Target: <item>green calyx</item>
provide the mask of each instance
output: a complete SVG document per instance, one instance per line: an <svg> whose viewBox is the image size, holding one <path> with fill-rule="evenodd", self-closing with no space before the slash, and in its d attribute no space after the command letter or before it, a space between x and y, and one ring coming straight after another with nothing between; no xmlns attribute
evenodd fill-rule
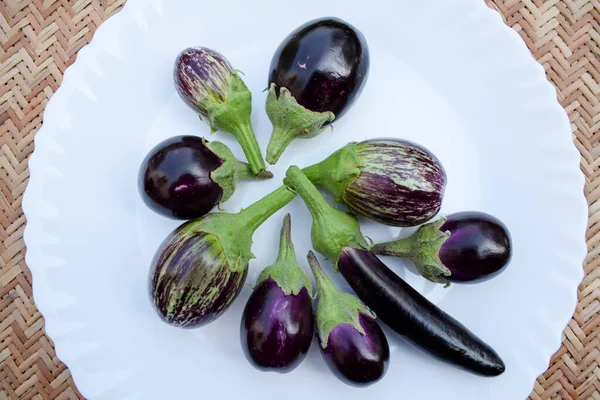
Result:
<svg viewBox="0 0 600 400"><path fill-rule="evenodd" d="M341 202L344 193L347 187L351 185L360 175L362 171L363 163L359 155L356 142L351 142L332 154L324 160L318 163L303 169L303 172L313 184L326 187L334 196L336 202Z"/></svg>
<svg viewBox="0 0 600 400"><path fill-rule="evenodd" d="M232 133L236 137L242 148L254 175L257 175L266 169L258 143L250 121L252 94L239 75L239 72L235 71L232 74L227 96L224 102L217 102L208 97L201 100L198 106L206 110L208 117L208 122L213 132L220 130Z"/></svg>
<svg viewBox="0 0 600 400"><path fill-rule="evenodd" d="M450 232L440 232L440 228L446 221L445 217L437 221L423 225L410 237L397 240L374 245L371 250L374 254L389 255L407 259L413 262L421 275L428 280L435 283L440 283L448 287L451 283L442 277L446 276L450 276L451 272L441 261L439 257L439 252L442 246L450 236Z"/></svg>
<svg viewBox="0 0 600 400"><path fill-rule="evenodd" d="M289 212L284 218L280 239L279 251L277 259L275 264L264 269L259 276L255 285L257 285L269 278L273 279L283 291L285 295L298 295L303 288L307 289L308 293L312 296L312 284L308 275L297 263L295 252L291 237L291 218Z"/></svg>
<svg viewBox="0 0 600 400"><path fill-rule="evenodd" d="M223 250L223 254L226 258L230 269L236 272L245 273L249 260L255 258L251 251L252 237L256 229L273 214L287 204L295 197L295 193L287 187L283 186L248 207L235 214L219 212L208 214L208 215L190 223L188 228L196 231L214 235L218 239Z"/></svg>
<svg viewBox="0 0 600 400"><path fill-rule="evenodd" d="M273 175L268 171L264 171L260 174L255 176L252 172L250 165L246 163L237 160L229 148L221 142L212 142L202 139L204 144L208 148L218 157L224 162L210 174L210 178L222 188L223 194L220 203L227 201L233 194L235 190L237 180L254 178L259 179L270 179Z"/></svg>
<svg viewBox="0 0 600 400"><path fill-rule="evenodd" d="M317 329L320 342L322 348L326 348L328 343L328 339L331 332L336 326L343 324L348 324L364 335L365 331L360 323L359 316L359 312L376 319L375 314L368 309L357 297L347 293L341 292L337 289L331 279L326 275L312 251L307 256L310 267L315 279L317 289L318 303L316 311L316 317Z"/></svg>
<svg viewBox="0 0 600 400"><path fill-rule="evenodd" d="M284 183L297 192L303 199L313 219L311 234L312 243L315 250L322 254L334 263L336 270L343 246L368 250L369 246L366 240L360 231L358 221L352 215L332 207L317 189L297 166L291 166L287 171Z"/></svg>
<svg viewBox="0 0 600 400"><path fill-rule="evenodd" d="M267 155L266 159L269 164L275 164L285 150L294 139L299 138L312 138L320 133L324 124L335 120L335 115L331 112L315 112L307 109L298 103L287 88L283 87L279 88L279 96L277 96L276 86L273 82L270 87L266 102L266 112L273 125L273 131L267 149Z"/></svg>

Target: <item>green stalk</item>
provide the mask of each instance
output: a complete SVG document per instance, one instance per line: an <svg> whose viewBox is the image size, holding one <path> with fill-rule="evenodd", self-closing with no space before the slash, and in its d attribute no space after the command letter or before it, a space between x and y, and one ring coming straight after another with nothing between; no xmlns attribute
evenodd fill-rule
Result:
<svg viewBox="0 0 600 400"><path fill-rule="evenodd" d="M275 264L264 269L259 276L257 280L256 285L269 278L273 279L283 291L285 295L298 295L303 288L307 289L308 293L312 296L312 284L306 272L298 265L294 248L291 237L291 217L289 213L284 217L283 225L281 230L278 257Z"/></svg>
<svg viewBox="0 0 600 400"><path fill-rule="evenodd" d="M252 233L273 214L295 198L295 193L285 186L282 186L251 205L245 209L236 214L234 219L237 223L236 229L240 231L248 231Z"/></svg>
<svg viewBox="0 0 600 400"><path fill-rule="evenodd" d="M284 183L294 190L301 196L313 218L311 233L313 248L337 265L343 246L352 247L362 249L368 249L368 244L360 231L358 221L348 213L336 209L329 205L323 196L297 166L291 166L287 171Z"/></svg>
<svg viewBox="0 0 600 400"><path fill-rule="evenodd" d="M316 283L319 301L316 310L316 322L318 334L322 348L326 348L328 343L329 336L332 330L339 325L344 324L352 325L360 334L366 334L360 322L360 312L375 319L375 314L370 311L356 296L339 291L329 277L326 275L312 251L309 251L307 258Z"/></svg>

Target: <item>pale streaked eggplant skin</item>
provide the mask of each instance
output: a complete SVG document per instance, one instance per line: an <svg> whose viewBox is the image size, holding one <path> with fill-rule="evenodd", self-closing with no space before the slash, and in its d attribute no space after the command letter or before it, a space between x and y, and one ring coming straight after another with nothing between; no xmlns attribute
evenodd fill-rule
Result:
<svg viewBox="0 0 600 400"><path fill-rule="evenodd" d="M312 182L325 187L335 195L336 201L345 203L351 210L358 214L387 225L396 226L415 226L427 222L439 212L443 199L447 182L447 176L441 163L430 151L419 145L405 140L392 138L370 139L359 143L351 143L336 152L322 162L303 170Z"/></svg>
<svg viewBox="0 0 600 400"><path fill-rule="evenodd" d="M231 79L233 72L233 68L225 57L218 52L211 49L200 47L193 47L186 49L179 54L176 61L174 71L175 86L178 92L188 105L201 115L207 118L207 110L205 106L206 100L210 100L217 103L225 103L227 99Z"/></svg>
<svg viewBox="0 0 600 400"><path fill-rule="evenodd" d="M221 315L239 294L247 277L247 267L239 271L233 271L224 255L222 246L214 235L196 231L189 222L183 225L166 238L154 259L150 287L154 307L163 320L172 325L185 328L192 328L208 324Z"/></svg>

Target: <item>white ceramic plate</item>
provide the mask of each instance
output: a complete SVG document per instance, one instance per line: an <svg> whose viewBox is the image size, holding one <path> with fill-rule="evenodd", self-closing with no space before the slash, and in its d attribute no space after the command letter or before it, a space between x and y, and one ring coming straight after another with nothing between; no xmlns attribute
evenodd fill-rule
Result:
<svg viewBox="0 0 600 400"><path fill-rule="evenodd" d="M189 399L193 398L320 399L444 399L449 400L524 399L558 347L562 331L574 310L585 251L586 204L582 192L583 182L567 116L556 101L556 93L518 35L479 0L371 1L367 8L363 2L306 0L289 7L278 1L130 0L122 11L99 28L91 44L80 51L75 65L65 73L63 84L48 105L30 162L31 178L23 204L28 221L25 237L28 248L27 262L33 273L35 302L45 317L47 333L54 340L58 356L68 365L81 392L90 399ZM235 212L278 186L288 164L306 165L321 159L348 141L381 136L397 136L416 141L431 149L444 163L449 179L443 213L478 209L500 217L513 233L514 257L509 268L497 278L478 285L454 285L447 290L424 281L396 260L384 260L412 285L491 344L506 361L507 373L493 380L477 377L438 361L390 333L391 364L385 380L363 391L345 386L328 371L315 346L301 367L286 375L259 373L246 362L239 344L239 318L250 291L247 287L229 311L215 323L199 330L179 330L162 323L151 308L147 291L148 266L157 244L179 223L160 217L145 208L136 190L137 167L147 151L163 138L183 134L208 135L209 130L177 96L171 77L175 54L189 45L202 45L221 50L240 71L254 94L253 122L264 150L271 127L264 110L267 71L274 48L291 30L310 19L333 14L352 23L365 34L371 49L371 71L365 90L350 112L330 130L313 140L294 142L274 171L276 178L268 182L242 184L224 209ZM256 232L249 282L276 257L277 237L284 211L279 212ZM293 235L301 264L309 247L309 216L298 198L286 210L293 214ZM399 230L363 221L364 233L377 241L395 237ZM240 158L242 152L229 135L220 133L211 138L226 142Z"/></svg>

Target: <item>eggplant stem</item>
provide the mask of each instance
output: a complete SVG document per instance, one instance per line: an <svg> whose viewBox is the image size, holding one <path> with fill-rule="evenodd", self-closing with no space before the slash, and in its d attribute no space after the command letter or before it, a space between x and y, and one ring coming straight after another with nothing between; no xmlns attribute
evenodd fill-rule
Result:
<svg viewBox="0 0 600 400"><path fill-rule="evenodd" d="M254 132L249 122L238 126L232 129L232 133L236 138L240 144L254 175L258 175L266 169L262 154Z"/></svg>
<svg viewBox="0 0 600 400"><path fill-rule="evenodd" d="M236 226L240 231L254 232L258 227L272 215L295 198L296 194L286 186L282 186L251 205L247 208L242 210L234 216L238 219Z"/></svg>
<svg viewBox="0 0 600 400"><path fill-rule="evenodd" d="M278 264L296 264L296 258L294 246L292 242L291 233L291 217L289 213L285 215L280 235L280 239L278 256L276 262Z"/></svg>
<svg viewBox="0 0 600 400"><path fill-rule="evenodd" d="M297 166L290 166L287 171L284 179L284 183L297 192L301 196L314 220L315 218L326 216L331 208L331 207L322 195L318 190L303 173Z"/></svg>
<svg viewBox="0 0 600 400"><path fill-rule="evenodd" d="M321 299L329 294L334 293L334 294L340 292L335 286L333 282L326 274L317 259L315 255L312 251L309 251L307 257L310 267L314 277L317 288L318 295Z"/></svg>
<svg viewBox="0 0 600 400"><path fill-rule="evenodd" d="M270 171L266 170L261 171L259 174L255 175L251 167L248 163L237 161L236 166L238 175L238 179L251 179L264 180L273 178L273 174Z"/></svg>

